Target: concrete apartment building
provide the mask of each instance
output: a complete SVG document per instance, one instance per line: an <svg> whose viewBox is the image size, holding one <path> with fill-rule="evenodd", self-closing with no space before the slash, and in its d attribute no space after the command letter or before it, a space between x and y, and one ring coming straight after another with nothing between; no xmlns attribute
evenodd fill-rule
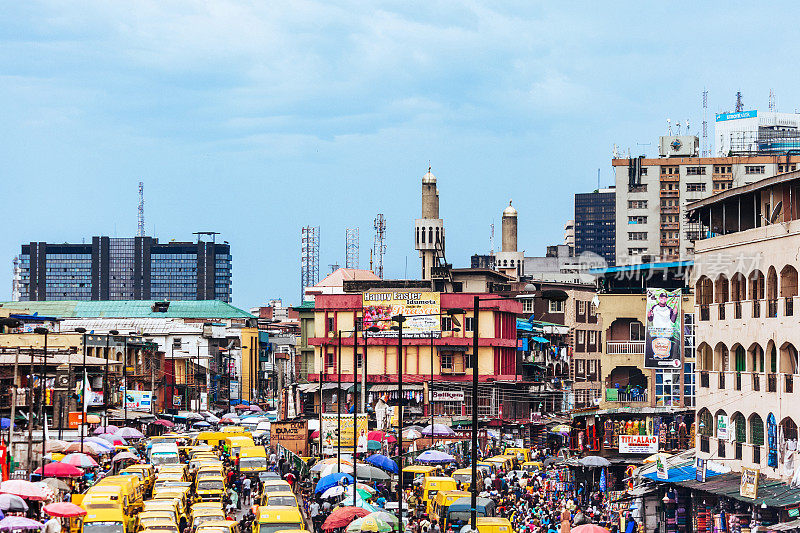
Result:
<svg viewBox="0 0 800 533"><path fill-rule="evenodd" d="M616 263L622 265L646 262L672 261L691 258L694 253L694 241L698 236L688 228L685 217L687 204L727 190L797 169L800 156L763 153L715 157L699 157L697 137L684 135L660 136L658 158L616 158L611 161L615 171L616 199Z"/></svg>
<svg viewBox="0 0 800 533"><path fill-rule="evenodd" d="M797 471L797 425L800 421L800 385L798 350L800 346L800 328L797 324L800 302L798 295L798 250L800 246L800 172L794 171L731 190L689 206L690 222L701 237L695 244L695 283L698 345L697 350L699 385L697 390L698 428L698 457L721 457L737 472L744 467L757 468L768 478L790 480Z"/></svg>

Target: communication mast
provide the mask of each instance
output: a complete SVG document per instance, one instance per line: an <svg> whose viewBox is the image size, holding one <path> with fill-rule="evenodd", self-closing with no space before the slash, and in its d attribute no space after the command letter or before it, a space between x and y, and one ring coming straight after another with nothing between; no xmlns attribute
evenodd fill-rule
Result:
<svg viewBox="0 0 800 533"><path fill-rule="evenodd" d="M138 229L137 236L141 237L145 237L144 207L143 183L141 180L138 185L139 202L138 207Z"/></svg>
<svg viewBox="0 0 800 533"><path fill-rule="evenodd" d="M742 95L741 91L737 91L736 96L735 108L735 112L743 112L744 110Z"/></svg>
<svg viewBox="0 0 800 533"><path fill-rule="evenodd" d="M702 155L706 157L710 155L709 152L707 140L707 102L708 92L705 88L702 93L703 120L702 123Z"/></svg>
<svg viewBox="0 0 800 533"><path fill-rule="evenodd" d="M301 302L304 298L305 288L316 285L319 281L319 255L320 233L320 227L307 226L301 228L301 267L300 274L301 294Z"/></svg>
<svg viewBox="0 0 800 533"><path fill-rule="evenodd" d="M345 268L359 269L359 227L354 228L346 228L346 247Z"/></svg>
<svg viewBox="0 0 800 533"><path fill-rule="evenodd" d="M374 220L374 224L375 234L373 248L373 254L377 259L377 267L374 272L380 279L384 279L383 258L386 251L385 239L386 225L386 221L383 214L379 213Z"/></svg>
<svg viewBox="0 0 800 533"><path fill-rule="evenodd" d="M768 105L769 111L773 111L772 112L776 111L776 106L774 90L770 88L769 97L769 101Z"/></svg>
<svg viewBox="0 0 800 533"><path fill-rule="evenodd" d="M492 258L494 255L494 223L490 223L490 235L489 239L490 255Z"/></svg>

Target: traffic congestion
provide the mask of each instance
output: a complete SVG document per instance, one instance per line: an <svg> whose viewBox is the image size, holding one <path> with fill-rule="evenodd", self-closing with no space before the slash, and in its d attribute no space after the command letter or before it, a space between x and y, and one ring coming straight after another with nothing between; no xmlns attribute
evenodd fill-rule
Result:
<svg viewBox="0 0 800 533"><path fill-rule="evenodd" d="M458 533L470 530L473 517L478 533L565 533L575 526L595 524L613 531L636 531L636 520L613 511L603 491L586 484L579 489L559 481L555 448L522 447L495 439L480 451L474 480L470 453L444 439L428 439L429 448L403 452L402 471L398 471L395 432L372 431L370 435L379 445L352 454L352 447L328 449L322 456L300 457L269 441L269 433L249 426L223 423L215 416L216 422L176 424L162 418L142 429L156 434L146 436L134 428L109 426L95 427L94 435L73 443L52 439L45 442L49 462L26 479L11 479L0 484L1 530L83 533L347 533L407 531L413 533ZM406 428L404 435L414 440L416 428ZM398 506L398 494L402 494L403 504Z"/></svg>

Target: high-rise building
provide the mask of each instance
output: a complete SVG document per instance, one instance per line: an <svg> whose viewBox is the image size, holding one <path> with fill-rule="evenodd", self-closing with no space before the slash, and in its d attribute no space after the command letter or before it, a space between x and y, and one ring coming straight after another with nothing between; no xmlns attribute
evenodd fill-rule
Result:
<svg viewBox="0 0 800 533"><path fill-rule="evenodd" d="M616 238L615 225L616 198L615 187L596 190L592 192L575 194L574 212L575 216L574 227L574 241L575 255L579 256L585 252L591 252L600 256L610 265L614 265L616 252L615 245Z"/></svg>
<svg viewBox="0 0 800 533"><path fill-rule="evenodd" d="M616 172L616 263L621 264L692 259L694 252L694 242L699 236L688 228L685 218L687 204L736 187L795 170L800 162L800 156L765 154L724 157L698 157L698 137L683 135L671 135L660 137L659 158L618 158L611 160Z"/></svg>
<svg viewBox="0 0 800 533"><path fill-rule="evenodd" d="M154 237L114 238L101 236L92 238L91 244L55 244L36 242L22 245L19 260L19 300L24 301L65 300L212 300L231 301L231 262L230 245L209 241L160 243Z"/></svg>

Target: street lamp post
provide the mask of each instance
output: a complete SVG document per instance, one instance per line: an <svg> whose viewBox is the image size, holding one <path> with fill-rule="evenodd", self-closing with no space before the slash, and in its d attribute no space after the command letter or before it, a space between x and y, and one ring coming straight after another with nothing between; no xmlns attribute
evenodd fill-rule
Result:
<svg viewBox="0 0 800 533"><path fill-rule="evenodd" d="M337 468L338 472L341 472L341 395L341 345L341 332L340 329L337 333L338 344L337 349L337 375L338 373L337 382Z"/></svg>
<svg viewBox="0 0 800 533"><path fill-rule="evenodd" d="M47 388L46 388L45 384L47 373L47 347L49 330L44 327L38 327L34 329L35 333L44 335L44 355L42 367L40 388L41 386L41 394L40 417L42 424L42 447L41 458L42 478L44 473L46 440L45 437L47 421L46 420L46 413L45 409Z"/></svg>
<svg viewBox="0 0 800 533"><path fill-rule="evenodd" d="M124 422L124 426L127 426L127 398L128 384L127 380L128 354L128 334L124 338L123 370L123 387L124 391L123 396Z"/></svg>
<svg viewBox="0 0 800 533"><path fill-rule="evenodd" d="M403 327L406 317L402 315L397 315L392 317L392 321L397 322L398 340L398 355L397 359L398 377L398 435L397 439L398 449L397 461L398 475L397 493L398 503L397 518L401 528L403 523L402 517L403 503L402 464L403 450L403 439L402 435L403 423Z"/></svg>
<svg viewBox="0 0 800 533"><path fill-rule="evenodd" d="M81 388L82 388L82 411L80 443L81 443L81 453L84 453L84 437L87 414L86 409L87 402L85 396L86 393L85 388L85 381L82 380ZM84 377L86 374L86 329L82 327L77 327L75 331L82 334L83 346L83 369Z"/></svg>
<svg viewBox="0 0 800 533"><path fill-rule="evenodd" d="M477 465L478 456L477 451L478 411L478 346L479 332L478 325L480 300L478 296L474 296L473 303L473 358L472 363L473 367L472 384L472 440L471 444L472 448L471 452L471 498L470 525L471 533L477 532Z"/></svg>
<svg viewBox="0 0 800 533"><path fill-rule="evenodd" d="M104 425L108 426L108 407L111 397L111 390L109 380L109 360L110 350L109 346L110 342L110 336L112 335L116 336L120 333L116 330L109 330L106 336L105 364L104 373L104 382L103 386L104 392L105 416ZM115 344L116 346L116 339Z"/></svg>
<svg viewBox="0 0 800 533"><path fill-rule="evenodd" d="M357 444L358 440L357 427L357 415L358 411L356 398L357 398L358 383L357 376L357 361L358 349L359 325L357 321L354 325L353 336L354 347L353 350L353 393L352 397L353 421L353 458L354 474L353 506L356 507L356 487L358 482L357 475Z"/></svg>

